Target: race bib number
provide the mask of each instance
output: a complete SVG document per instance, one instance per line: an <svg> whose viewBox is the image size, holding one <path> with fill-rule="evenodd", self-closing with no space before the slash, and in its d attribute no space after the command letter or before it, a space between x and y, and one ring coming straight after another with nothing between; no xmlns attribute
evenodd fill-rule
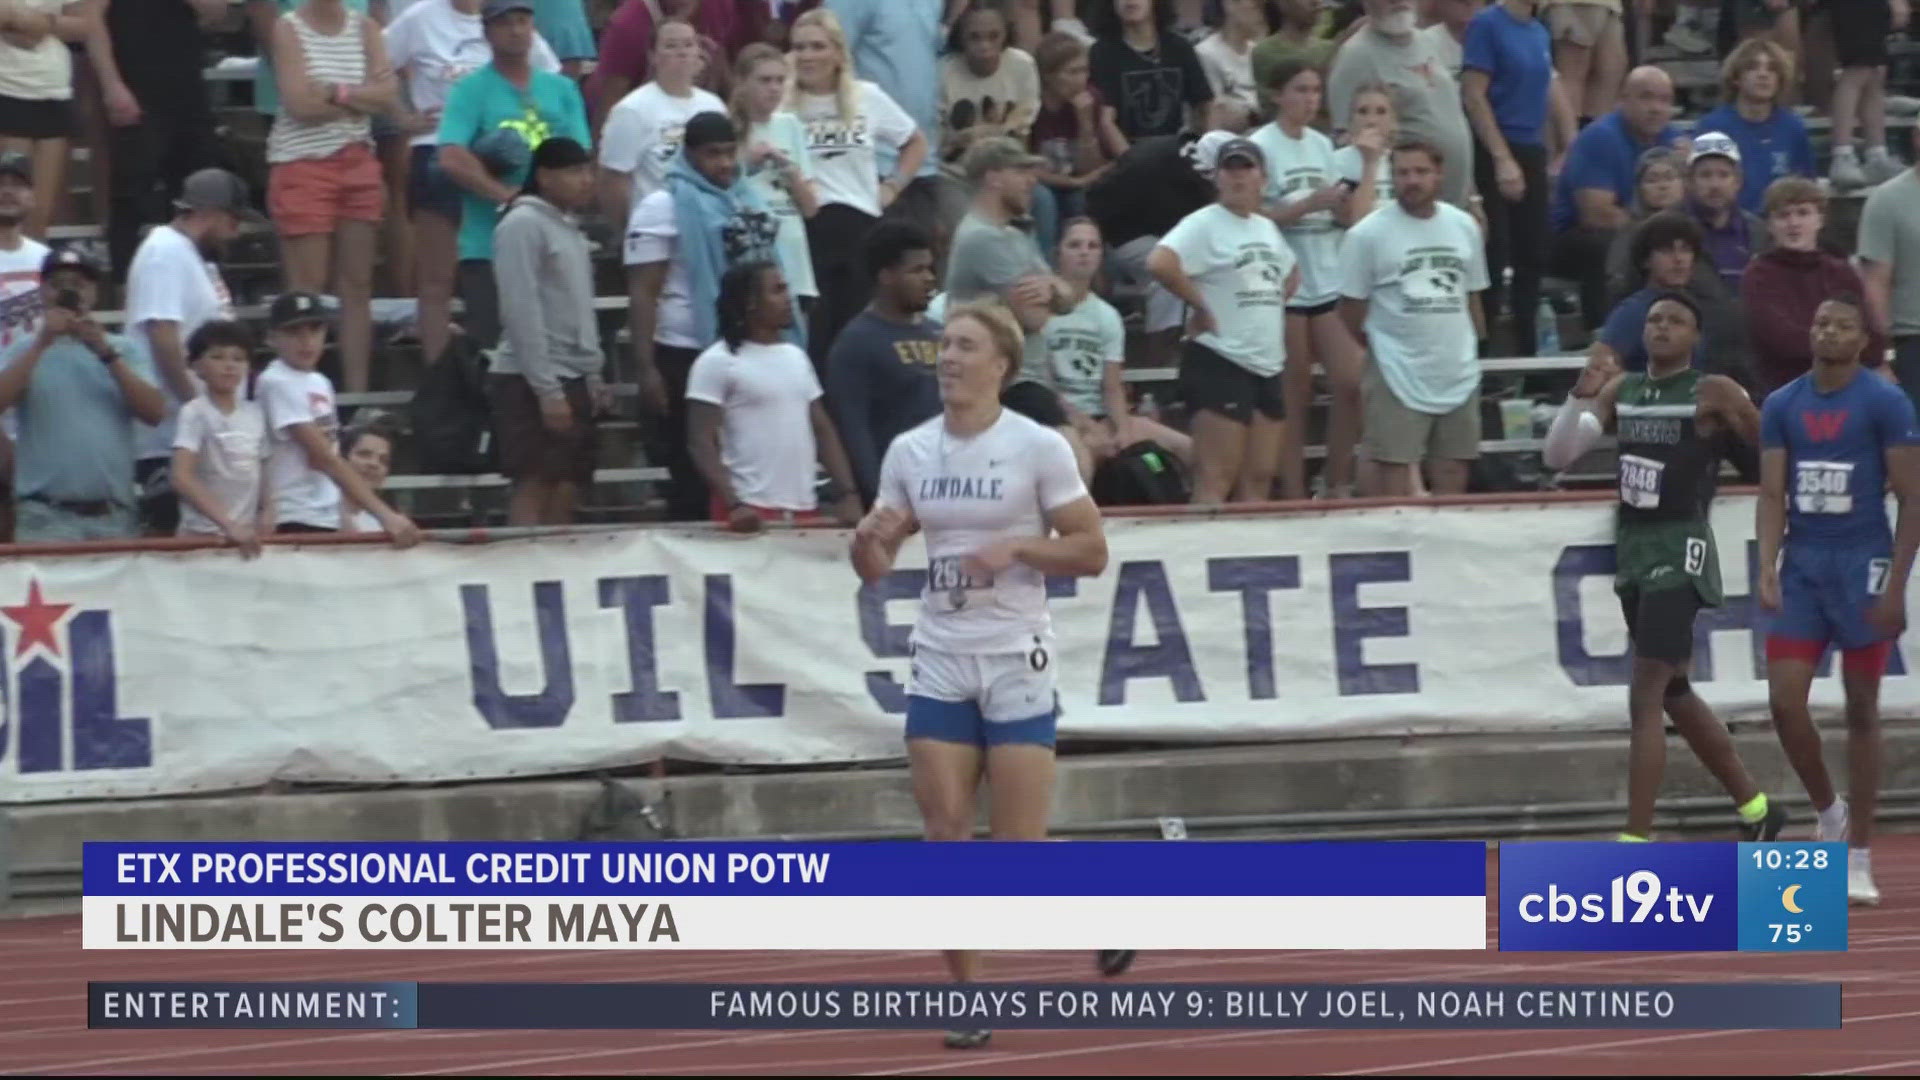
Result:
<svg viewBox="0 0 1920 1080"><path fill-rule="evenodd" d="M1797 464L1795 506L1799 512L1807 514L1844 514L1852 511L1851 480L1853 463L1842 462L1802 461Z"/></svg>
<svg viewBox="0 0 1920 1080"><path fill-rule="evenodd" d="M949 612L961 610L970 603L975 595L991 587L991 580L983 580L970 575L960 557L942 557L930 561L928 575L928 600L936 610Z"/></svg>
<svg viewBox="0 0 1920 1080"><path fill-rule="evenodd" d="M1876 558L1869 561L1867 588L1869 595L1876 596L1884 595L1888 587L1891 569L1891 560L1886 558Z"/></svg>
<svg viewBox="0 0 1920 1080"><path fill-rule="evenodd" d="M1619 494L1621 502L1628 506L1641 509L1657 509L1660 504L1665 463L1623 453L1618 460Z"/></svg>

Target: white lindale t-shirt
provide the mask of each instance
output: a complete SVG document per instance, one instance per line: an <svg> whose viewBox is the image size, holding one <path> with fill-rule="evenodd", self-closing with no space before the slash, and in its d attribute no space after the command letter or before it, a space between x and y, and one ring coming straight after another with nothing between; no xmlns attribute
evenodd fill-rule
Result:
<svg viewBox="0 0 1920 1080"><path fill-rule="evenodd" d="M1125 333L1123 319L1109 303L1091 292L1068 313L1051 317L1039 332L1028 336L1023 375L1051 386L1068 402L1091 417L1106 416L1105 389L1106 366L1124 364Z"/></svg>
<svg viewBox="0 0 1920 1080"><path fill-rule="evenodd" d="M1482 380L1469 297L1489 286L1483 240L1475 220L1464 210L1439 202L1430 218L1411 215L1396 201L1381 207L1348 231L1343 248L1343 296L1369 302L1365 325L1368 346L1390 391L1407 407L1434 415L1450 412L1470 399Z"/></svg>
<svg viewBox="0 0 1920 1080"><path fill-rule="evenodd" d="M182 402L174 396L161 372L160 351L154 347L147 324L154 321L178 322L179 341L183 350L194 332L207 321L234 318L231 295L218 267L204 258L193 240L167 224L152 228L137 250L128 270L126 310L128 333L145 335L161 390L168 400L167 417L157 426L142 425L136 429L136 458L142 460L171 457L176 415Z"/></svg>
<svg viewBox="0 0 1920 1080"><path fill-rule="evenodd" d="M624 246L624 264L629 267L658 262L668 263L657 305L654 338L656 343L679 348L703 348L707 343L695 339L689 284L683 263L677 257L678 215L670 192L662 190L653 193L639 203L631 216Z"/></svg>
<svg viewBox="0 0 1920 1080"><path fill-rule="evenodd" d="M1298 140L1287 135L1276 122L1257 129L1249 138L1266 154L1268 179L1267 202L1283 206L1304 199L1339 181L1332 142L1322 133L1306 127ZM1341 230L1332 211L1312 212L1281 229L1299 264L1301 272L1300 286L1289 304L1296 307L1312 307L1336 300L1339 293L1339 249Z"/></svg>
<svg viewBox="0 0 1920 1080"><path fill-rule="evenodd" d="M824 394L808 355L795 345L783 342L771 345L743 342L736 352L723 339L703 351L690 369L686 398L722 408L721 456L737 498L750 505L779 510L810 511L816 508L817 447L812 426L811 405Z"/></svg>
<svg viewBox="0 0 1920 1080"><path fill-rule="evenodd" d="M231 413L223 413L205 395L187 403L180 411L174 446L196 453L197 476L229 519L240 524L252 524L258 513L263 462L269 449L264 409L258 403L240 398ZM219 534L219 527L183 497L179 534Z"/></svg>
<svg viewBox="0 0 1920 1080"><path fill-rule="evenodd" d="M271 449L268 464L268 490L274 501L276 524L298 523L326 529L339 529L341 494L330 476L310 466L306 451L291 435L291 426L312 421L331 442L337 438L339 426L331 381L317 371L299 371L276 357L256 380L255 397L264 409L270 431Z"/></svg>
<svg viewBox="0 0 1920 1080"><path fill-rule="evenodd" d="M844 204L872 216L879 216L876 145L897 152L918 130L910 116L873 82L857 81L852 119L842 118L836 95L799 93L792 111L805 126L816 192L822 206Z"/></svg>
<svg viewBox="0 0 1920 1080"><path fill-rule="evenodd" d="M651 81L627 94L609 112L602 131L599 164L608 170L632 175L632 201L636 205L648 195L664 188L666 173L681 147L687 121L704 112L728 113L725 104L715 95L696 86L686 98L671 94Z"/></svg>
<svg viewBox="0 0 1920 1080"><path fill-rule="evenodd" d="M443 109L454 84L491 62L491 48L485 38L479 13L467 14L455 9L449 0L422 0L395 12L383 35L392 68L405 77L405 94L415 112L436 113ZM537 70L557 73L562 65L546 40L536 31L529 63ZM434 146L439 142L436 129L409 139L412 146ZM396 0L389 0L390 12L397 8Z"/></svg>
<svg viewBox="0 0 1920 1080"><path fill-rule="evenodd" d="M1339 177L1357 185L1361 182L1364 169L1364 158L1358 147L1347 144L1334 152L1334 161ZM1383 151L1379 156L1375 171L1375 210L1395 200L1390 153Z"/></svg>
<svg viewBox="0 0 1920 1080"><path fill-rule="evenodd" d="M967 573L963 559L1003 539L1048 537L1047 515L1087 495L1071 449L1062 434L1008 409L993 426L967 439L951 435L941 414L896 437L884 456L876 505L910 512L922 526L929 564L922 609L912 635L913 644L943 652L977 655L1025 653L1052 636L1044 575L1020 561L987 581L976 580Z"/></svg>
<svg viewBox="0 0 1920 1080"><path fill-rule="evenodd" d="M1214 316L1217 330L1196 336L1193 340L1257 376L1271 376L1283 369L1285 357L1284 329L1285 287L1297 261L1276 225L1262 214L1240 215L1215 202L1185 217L1162 238L1159 245L1175 252L1186 275L1192 280Z"/></svg>

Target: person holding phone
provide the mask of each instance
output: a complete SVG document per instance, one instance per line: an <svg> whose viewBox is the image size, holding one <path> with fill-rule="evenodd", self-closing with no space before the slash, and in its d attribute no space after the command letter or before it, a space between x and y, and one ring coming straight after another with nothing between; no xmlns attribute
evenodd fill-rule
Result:
<svg viewBox="0 0 1920 1080"><path fill-rule="evenodd" d="M103 269L73 249L50 253L42 267L42 291L46 306L38 333L18 339L0 355L0 411L16 410L18 435L15 469L16 539L22 542L63 542L134 538L139 532L134 466L134 420L153 425L164 417L168 402L158 387L153 363L141 341L104 331L92 314Z"/></svg>

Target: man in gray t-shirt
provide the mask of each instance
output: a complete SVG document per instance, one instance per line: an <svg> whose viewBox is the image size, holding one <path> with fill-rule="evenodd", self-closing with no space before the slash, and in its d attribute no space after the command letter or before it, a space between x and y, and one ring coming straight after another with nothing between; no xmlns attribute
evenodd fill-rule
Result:
<svg viewBox="0 0 1920 1080"><path fill-rule="evenodd" d="M945 278L945 293L951 304L987 297L999 300L1009 307L1029 335L1040 330L1051 316L1071 309L1068 287L1056 277L1036 243L1026 219L1041 157L1030 154L1017 141L999 136L976 143L965 157L965 170L976 193L971 208L955 230Z"/></svg>
<svg viewBox="0 0 1920 1080"><path fill-rule="evenodd" d="M1336 130L1346 128L1355 90L1368 83L1383 83L1395 89L1399 136L1431 142L1441 150L1446 160L1441 197L1447 202L1468 210L1472 184L1472 134L1462 105L1459 84L1431 37L1418 33L1414 0L1364 0L1368 24L1340 47L1328 77L1328 110Z"/></svg>
<svg viewBox="0 0 1920 1080"><path fill-rule="evenodd" d="M1859 230L1858 253L1870 311L1879 331L1888 335L1895 350L1894 373L1910 396L1920 401L1920 164L1875 188L1866 201ZM1920 129L1916 129L1914 139L1916 154L1920 156Z"/></svg>

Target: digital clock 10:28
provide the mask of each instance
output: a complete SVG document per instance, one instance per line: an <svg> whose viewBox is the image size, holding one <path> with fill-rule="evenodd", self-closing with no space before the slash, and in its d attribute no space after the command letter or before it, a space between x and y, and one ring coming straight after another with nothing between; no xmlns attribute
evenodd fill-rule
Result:
<svg viewBox="0 0 1920 1080"><path fill-rule="evenodd" d="M1829 853L1822 849L1809 850L1805 847L1789 850L1769 846L1752 849L1751 854L1756 870L1825 870L1829 864Z"/></svg>

